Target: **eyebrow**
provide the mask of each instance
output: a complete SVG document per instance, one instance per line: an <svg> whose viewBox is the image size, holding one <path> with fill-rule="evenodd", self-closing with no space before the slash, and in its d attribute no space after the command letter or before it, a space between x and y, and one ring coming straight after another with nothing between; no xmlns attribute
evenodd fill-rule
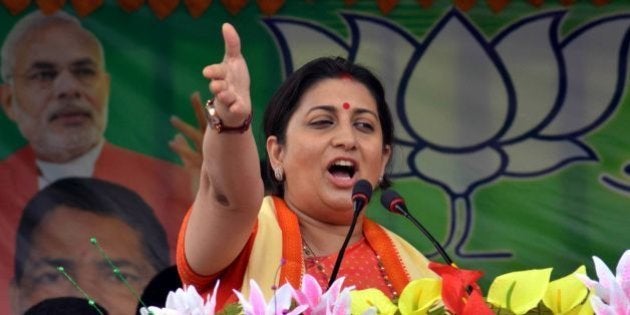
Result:
<svg viewBox="0 0 630 315"><path fill-rule="evenodd" d="M122 272L129 271L136 273L139 277L145 276L152 274L140 265L126 259L117 259L111 261L118 270ZM114 271L114 267L111 266L109 262L104 260L97 263L97 268L102 272L107 271L114 275L119 276ZM156 273L155 267L149 263L148 264L149 268L153 269Z"/></svg>
<svg viewBox="0 0 630 315"><path fill-rule="evenodd" d="M319 105L311 108L308 112L309 113L318 110L322 110L330 113L334 113L338 112L338 108L332 105ZM377 114L373 111L368 109L357 107L356 107L352 110L354 114L369 114L373 116L378 119L379 118Z"/></svg>
<svg viewBox="0 0 630 315"><path fill-rule="evenodd" d="M72 66L96 66L97 64L93 59L89 58L82 58L71 63Z"/></svg>
<svg viewBox="0 0 630 315"><path fill-rule="evenodd" d="M40 69L51 69L55 68L55 66L54 64L50 62L40 61L35 61L28 69L29 71L35 69L39 70Z"/></svg>
<svg viewBox="0 0 630 315"><path fill-rule="evenodd" d="M29 68L28 70L45 70L52 69L56 68L56 66L53 62L43 61L35 61ZM72 67L83 66L96 66L96 62L93 59L89 58L82 58L72 62L71 65Z"/></svg>
<svg viewBox="0 0 630 315"><path fill-rule="evenodd" d="M74 267L75 263L72 261L67 259L61 258L43 258L37 260L33 262L32 268L35 269L45 267L52 267L56 268L60 266L64 267L65 268L70 268Z"/></svg>
<svg viewBox="0 0 630 315"><path fill-rule="evenodd" d="M56 269L61 266L69 272L75 268L77 263L72 260L61 258L43 258L33 262L31 269L36 270L43 268L51 267ZM134 268L137 272L141 272L142 267L141 269L138 265L124 259L122 260L113 260L112 262L118 269L127 268ZM106 260L102 260L97 264L99 269L104 270L110 270L113 274L113 268Z"/></svg>
<svg viewBox="0 0 630 315"><path fill-rule="evenodd" d="M118 268L123 268L130 267L135 268L139 270L140 269L138 265L129 261L130 260L122 259L118 259L116 260L112 260L111 262ZM99 268L106 268L113 269L113 267L106 260L102 260L102 261L98 263Z"/></svg>

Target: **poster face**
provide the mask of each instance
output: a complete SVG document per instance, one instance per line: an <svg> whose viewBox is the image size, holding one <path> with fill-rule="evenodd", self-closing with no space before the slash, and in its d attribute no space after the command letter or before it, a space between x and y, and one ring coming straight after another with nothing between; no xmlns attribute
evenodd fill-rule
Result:
<svg viewBox="0 0 630 315"><path fill-rule="evenodd" d="M630 205L630 98L628 94L628 63L630 42L630 6L614 2L602 7L583 2L569 7L547 4L539 8L515 0L498 13L480 4L465 13L442 1L424 9L414 1L403 1L385 16L372 1L349 5L337 2L290 1L273 16L263 15L253 1L233 16L216 0L201 17L192 18L182 3L169 17L159 20L147 5L129 14L111 1L78 21L92 36L79 31L35 32L17 49L15 71L3 79L3 110L0 121L0 228L5 235L0 242L0 305L21 310L47 294L27 297L15 285L16 242L27 204L55 180L66 177L94 177L107 183L79 183L85 189L102 184L112 189L112 198L125 199L125 213L147 206L143 213L162 227L165 239L147 239L134 217L119 220L115 214L55 205L49 210L32 210L42 216L22 245L27 244L19 262L28 263L47 252L69 258L75 255L101 261L99 252L88 240L108 223L131 236L123 240L109 239L117 234L103 232L100 243L108 254L129 253L130 266L148 274L136 275L138 291L163 267L172 264L179 225L193 199L197 174L187 169L168 145L178 132L170 120L173 115L197 127L190 96L198 91L202 102L212 97L201 71L205 65L222 60L224 50L220 31L221 23L231 22L241 34L243 53L250 69L253 106L253 127L261 157L265 157L261 123L266 103L285 76L314 57L337 55L362 64L374 71L382 81L395 125L395 147L390 173L395 189L404 197L412 214L429 230L461 267L484 270L483 287L499 274L522 269L554 267L553 278L570 273L584 263L592 271L591 256L597 255L612 265L630 244L627 228ZM433 260L441 260L430 243L409 221L383 210L376 193L367 214L403 237ZM41 156L36 144L53 143L79 135L89 149L79 154L69 153L58 162ZM0 9L0 40L5 41L10 30L36 7L15 15ZM47 292L75 291L50 265L37 281L53 283ZM164 264L143 257L143 243L169 249ZM53 92L78 94L77 101L49 101ZM112 295L95 299L102 304L135 305L135 300L123 304ZM35 243L52 223L46 247ZM50 236L62 229L57 221L69 224L64 228L77 233ZM119 250L111 245L123 243L138 246ZM105 269L95 268L87 274L94 276ZM69 4L63 11L77 16ZM59 116L64 120L55 125L52 118Z"/></svg>

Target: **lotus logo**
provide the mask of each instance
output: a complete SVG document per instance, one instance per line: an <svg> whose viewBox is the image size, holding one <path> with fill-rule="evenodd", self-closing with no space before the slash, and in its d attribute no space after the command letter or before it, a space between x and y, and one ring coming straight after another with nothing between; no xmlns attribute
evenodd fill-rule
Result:
<svg viewBox="0 0 630 315"><path fill-rule="evenodd" d="M319 25L308 21L277 17L264 20L279 45L287 74L321 53L339 55L368 66L377 73L383 82L395 121L397 148L393 174L396 178L420 178L442 188L450 198L451 221L445 246L452 246L459 257L510 257L511 252L467 252L464 248L470 234L471 224L475 210L470 202L472 193L479 187L493 182L502 176L523 178L545 175L578 161L597 161L597 155L583 140L584 136L595 130L607 120L619 105L627 82L627 67L630 38L630 14L610 16L583 25L567 34L562 34L561 25L566 12L562 11L537 14L513 23L489 39L464 15L454 9L446 13L420 40L400 26L382 18L355 14L341 14L349 29L348 41ZM600 182L607 184L605 174Z"/></svg>

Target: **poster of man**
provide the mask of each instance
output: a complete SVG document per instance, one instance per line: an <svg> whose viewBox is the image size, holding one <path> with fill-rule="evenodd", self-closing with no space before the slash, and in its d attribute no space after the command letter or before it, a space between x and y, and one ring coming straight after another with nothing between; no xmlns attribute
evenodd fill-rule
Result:
<svg viewBox="0 0 630 315"><path fill-rule="evenodd" d="M2 292L6 292L8 275L13 268L12 258L14 251L17 223L28 200L38 192L57 180L69 177L94 177L117 183L141 195L155 212L168 235L169 247L173 252L181 220L192 201L195 176L176 163L160 159L113 144L104 137L108 124L111 77L106 68L106 55L100 40L90 31L83 27L79 19L63 11L47 15L36 9L17 21L7 34L2 46L0 98L4 115L13 123L26 143L0 161L0 206L2 213L0 225L7 235L0 243ZM7 133L3 132L2 141L8 141ZM132 125L126 132L135 133Z"/></svg>
<svg viewBox="0 0 630 315"><path fill-rule="evenodd" d="M134 314L138 302L134 293L139 294L156 274L169 266L170 260L165 231L146 202L136 193L120 185L94 178L69 177L54 182L36 194L29 202L25 208L18 226L14 273L10 289L13 314L21 314L36 304L46 299L62 297L84 297L78 287L100 304L111 314ZM75 282L77 287L59 271L59 266ZM119 276L113 271L117 268Z"/></svg>

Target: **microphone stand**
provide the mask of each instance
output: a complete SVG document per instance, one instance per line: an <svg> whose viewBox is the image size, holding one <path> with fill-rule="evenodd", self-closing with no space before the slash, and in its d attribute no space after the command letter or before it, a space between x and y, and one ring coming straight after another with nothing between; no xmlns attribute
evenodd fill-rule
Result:
<svg viewBox="0 0 630 315"><path fill-rule="evenodd" d="M353 233L360 211L354 211L353 218L349 229L349 233L347 234L345 239L340 250L328 283L328 288L330 288L332 284L336 279L346 248Z"/></svg>
<svg viewBox="0 0 630 315"><path fill-rule="evenodd" d="M447 264L456 268L458 268L456 264L452 260L441 245L423 225L414 217L409 212L406 207L403 199L393 190L389 189L381 195L381 202L384 207L391 212L394 212L402 215L414 224L429 240L436 249ZM466 287L467 294L471 294L473 289L470 285Z"/></svg>
<svg viewBox="0 0 630 315"><path fill-rule="evenodd" d="M447 264L453 266L457 267L444 249L439 243L428 231L420 222L408 213L408 211L403 210L401 206L396 206L397 210L401 212L401 214L415 225L429 240L439 253L442 258L444 259Z"/></svg>
<svg viewBox="0 0 630 315"><path fill-rule="evenodd" d="M359 214L363 208L363 207L367 205L370 199L372 192L372 186L367 180L362 179L355 183L352 191L353 211L353 216L351 225L341 248L339 252L332 272L329 280L328 289L336 279L346 248L353 233Z"/></svg>

